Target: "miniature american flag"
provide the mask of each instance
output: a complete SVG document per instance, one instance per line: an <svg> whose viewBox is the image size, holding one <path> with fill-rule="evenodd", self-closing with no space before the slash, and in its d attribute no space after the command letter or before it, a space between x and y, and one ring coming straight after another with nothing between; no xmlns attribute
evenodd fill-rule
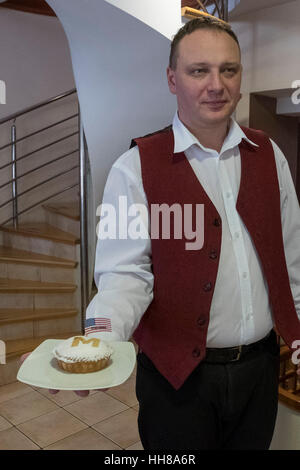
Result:
<svg viewBox="0 0 300 470"><path fill-rule="evenodd" d="M85 329L85 334L88 334L94 332L110 332L112 331L111 326L111 320L106 318L90 318L86 320Z"/></svg>

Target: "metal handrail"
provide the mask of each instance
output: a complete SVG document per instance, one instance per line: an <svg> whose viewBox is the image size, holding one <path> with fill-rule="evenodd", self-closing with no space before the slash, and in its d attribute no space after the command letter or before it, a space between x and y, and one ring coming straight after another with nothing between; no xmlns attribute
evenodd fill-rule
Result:
<svg viewBox="0 0 300 470"><path fill-rule="evenodd" d="M28 172L23 173L15 178L13 178L7 182L1 185L0 184L0 189L1 189L6 186L15 181L20 179L25 176L52 163L60 160L80 150L78 148L74 150L56 158L49 161L32 169L27 171Z"/></svg>
<svg viewBox="0 0 300 470"><path fill-rule="evenodd" d="M76 93L76 88L68 91L20 111L0 120L0 125L13 121L11 127L11 142L0 147L0 151L6 149L11 149L12 161L0 166L0 171L11 166L12 170L12 178L4 183L0 185L0 189L12 184L12 197L0 205L1 208L12 202L13 204L13 216L5 220L2 224L2 226L13 220L14 227L18 227L18 216L23 214L53 198L80 185L80 254L81 276L81 301L82 313L84 313L88 300L88 282L89 274L87 244L87 210L86 189L87 185L86 178L86 159L87 151L85 137L80 115L80 110L78 106L78 112L42 128L18 138L15 123L17 118L38 109ZM79 167L80 181L56 192L34 203L19 212L18 208L18 198L31 191L53 180L78 168ZM68 121L76 117L78 118L78 123L77 130L25 154L17 158L17 144L27 139ZM24 159L76 135L79 137L79 147L42 164L21 174L17 174L17 164ZM20 179L44 167L60 160L78 151L79 149L80 164L51 176L18 194L17 184ZM84 333L84 315L82 315L81 324Z"/></svg>
<svg viewBox="0 0 300 470"><path fill-rule="evenodd" d="M17 199L18 197L23 195L29 192L46 183L56 178L57 177L67 173L75 169L75 168L79 168L79 165L76 165L69 169L54 175L31 187L26 190L22 191L23 192L18 193L18 196L13 197L1 204L0 203L0 208L1 208L8 204L8 203L13 201Z"/></svg>
<svg viewBox="0 0 300 470"><path fill-rule="evenodd" d="M77 92L77 91L74 87L74 89L68 91L44 101L40 102L37 104L27 108L19 112L14 113L5 118L1 119L0 120L0 125L11 120L21 116L32 111L40 108L44 106L59 100Z"/></svg>
<svg viewBox="0 0 300 470"><path fill-rule="evenodd" d="M73 185L68 187L49 196L30 206L23 210L17 213L20 215L37 206L48 200L69 190L79 185L77 183ZM12 220L13 220L13 217L8 218L10 219L5 220L2 224L3 225Z"/></svg>
<svg viewBox="0 0 300 470"><path fill-rule="evenodd" d="M78 113L75 114L66 118L55 123L40 129L32 133L26 135L20 138L15 140L15 143L18 143L26 139L44 131L56 126L71 119L75 117L78 117ZM1 147L0 146L0 151L13 145L12 144L11 142L7 144Z"/></svg>
<svg viewBox="0 0 300 470"><path fill-rule="evenodd" d="M50 143L38 148L33 151L26 154L18 158L18 162L29 156L34 155L32 154L39 152L37 151L43 150L55 144L75 135L78 135L78 131L75 131L75 132L56 140L51 142ZM0 167L0 170L5 168L13 164L13 162L10 162Z"/></svg>

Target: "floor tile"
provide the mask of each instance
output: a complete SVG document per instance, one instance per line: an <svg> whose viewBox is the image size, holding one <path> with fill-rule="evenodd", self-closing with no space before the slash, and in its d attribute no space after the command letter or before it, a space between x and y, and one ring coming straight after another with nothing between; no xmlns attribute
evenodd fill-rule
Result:
<svg viewBox="0 0 300 470"><path fill-rule="evenodd" d="M107 394L131 407L136 405L138 402L136 397L135 388L135 378L131 378L121 385L117 387L114 387L110 389L106 392Z"/></svg>
<svg viewBox="0 0 300 470"><path fill-rule="evenodd" d="M47 446L78 432L87 427L86 425L62 409L58 409L58 410L51 412L39 417L26 422L17 426L22 432L41 447Z"/></svg>
<svg viewBox="0 0 300 470"><path fill-rule="evenodd" d="M39 447L35 444L17 429L13 427L11 428L0 432L0 450L30 450L39 449Z"/></svg>
<svg viewBox="0 0 300 470"><path fill-rule="evenodd" d="M91 428L88 428L81 431L51 445L45 448L47 450L123 450L119 446L114 443Z"/></svg>
<svg viewBox="0 0 300 470"><path fill-rule="evenodd" d="M13 426L12 425L12 424L5 419L4 417L0 416L0 431L6 430L7 429Z"/></svg>
<svg viewBox="0 0 300 470"><path fill-rule="evenodd" d="M39 392L39 393L55 403L59 406L62 407L69 404L77 401L82 399L83 398L79 396L72 391L61 390L60 392L56 394L52 394L47 390L49 389L40 389L42 388L36 390Z"/></svg>
<svg viewBox="0 0 300 470"><path fill-rule="evenodd" d="M98 392L79 401L66 406L63 408L87 424L92 425L102 420L112 416L123 411L129 407L122 403L109 396L103 392Z"/></svg>
<svg viewBox="0 0 300 470"><path fill-rule="evenodd" d="M137 418L138 414L136 410L129 408L129 409L103 421L94 425L93 428L95 429L105 436L113 441L121 447L125 448L135 443L140 439L138 431Z"/></svg>
<svg viewBox="0 0 300 470"><path fill-rule="evenodd" d="M17 425L59 408L56 404L52 402L35 391L31 391L31 392L13 399L0 403L0 414L15 425Z"/></svg>
<svg viewBox="0 0 300 470"><path fill-rule="evenodd" d="M128 450L144 450L142 443L139 440L138 442L132 445L125 449Z"/></svg>
<svg viewBox="0 0 300 470"><path fill-rule="evenodd" d="M23 395L32 391L31 387L23 383L19 382L15 382L6 385L2 385L0 388L0 403L4 402L17 397Z"/></svg>

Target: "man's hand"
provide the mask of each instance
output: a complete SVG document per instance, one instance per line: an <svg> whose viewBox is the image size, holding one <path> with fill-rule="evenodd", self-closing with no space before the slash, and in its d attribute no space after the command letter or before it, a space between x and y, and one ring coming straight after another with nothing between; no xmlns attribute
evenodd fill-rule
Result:
<svg viewBox="0 0 300 470"><path fill-rule="evenodd" d="M77 395L81 397L85 397L89 395L90 391L88 390L74 390L74 391ZM32 353L30 351L29 353L23 354L20 359L21 363L23 363L27 357ZM56 394L61 390L53 389L49 389L49 393L52 394ZM99 389L96 391L102 391L104 392L108 390L108 388L104 389Z"/></svg>

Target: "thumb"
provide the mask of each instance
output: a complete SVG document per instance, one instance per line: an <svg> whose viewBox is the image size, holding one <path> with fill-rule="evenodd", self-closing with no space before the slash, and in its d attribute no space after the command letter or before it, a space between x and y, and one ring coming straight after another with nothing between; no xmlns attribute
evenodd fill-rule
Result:
<svg viewBox="0 0 300 470"><path fill-rule="evenodd" d="M23 354L20 358L20 362L23 363L27 357L32 353L30 352L28 353Z"/></svg>

